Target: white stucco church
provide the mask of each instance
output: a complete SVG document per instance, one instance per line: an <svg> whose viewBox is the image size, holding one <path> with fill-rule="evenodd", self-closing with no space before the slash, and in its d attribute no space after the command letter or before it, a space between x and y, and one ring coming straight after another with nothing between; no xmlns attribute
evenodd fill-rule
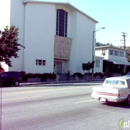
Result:
<svg viewBox="0 0 130 130"><path fill-rule="evenodd" d="M47 2L40 0L39 1L35 0L11 0L10 25L14 25L19 28L19 43L25 46L27 48L19 50L19 55L20 57L16 59L12 58L12 63L13 67L10 67L9 70L25 71L27 73L49 73L53 72L60 73L67 72L65 71L70 70L73 72L83 72L82 67L82 63L87 63L88 61L92 62L92 50L96 47L92 47L93 37L93 32L95 28L97 21L75 7L69 3L55 2Z"/></svg>

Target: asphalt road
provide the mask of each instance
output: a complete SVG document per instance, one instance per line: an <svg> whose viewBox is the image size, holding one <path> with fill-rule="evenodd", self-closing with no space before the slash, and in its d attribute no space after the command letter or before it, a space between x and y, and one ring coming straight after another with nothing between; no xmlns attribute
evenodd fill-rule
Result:
<svg viewBox="0 0 130 130"><path fill-rule="evenodd" d="M50 86L44 87L46 86L36 86L28 87L23 87L2 88L2 111L1 130L119 130L119 123L120 119L124 118L125 122L130 120L130 107L123 103L116 103L103 104L98 101L94 99L91 99L90 95L92 90L92 86Z"/></svg>

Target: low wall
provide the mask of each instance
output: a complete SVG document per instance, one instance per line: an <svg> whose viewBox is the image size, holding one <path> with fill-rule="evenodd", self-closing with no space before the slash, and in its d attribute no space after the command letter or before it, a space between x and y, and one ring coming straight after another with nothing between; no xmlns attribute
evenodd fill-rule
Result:
<svg viewBox="0 0 130 130"><path fill-rule="evenodd" d="M29 82L45 82L58 81L66 81L67 77L67 75L65 74L57 74L56 77L56 79L52 79L42 80L39 78L30 78L26 81ZM90 74L89 76L85 75L81 78L76 77L78 76L74 77L71 75L69 79L69 80L73 81L73 80L77 81L82 80L87 81L88 80L92 80L92 76ZM107 77L106 76L100 77L101 76L99 76L93 77L93 80L105 80ZM118 75L114 74L113 76L115 77L116 76L120 76L122 75Z"/></svg>

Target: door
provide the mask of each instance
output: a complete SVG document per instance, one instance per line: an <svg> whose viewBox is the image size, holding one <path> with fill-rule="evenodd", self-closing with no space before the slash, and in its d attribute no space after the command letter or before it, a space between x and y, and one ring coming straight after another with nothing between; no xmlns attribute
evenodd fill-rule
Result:
<svg viewBox="0 0 130 130"><path fill-rule="evenodd" d="M62 62L57 62L57 73L62 73Z"/></svg>
<svg viewBox="0 0 130 130"><path fill-rule="evenodd" d="M62 62L55 62L54 69L56 73L60 73L61 75L62 71Z"/></svg>

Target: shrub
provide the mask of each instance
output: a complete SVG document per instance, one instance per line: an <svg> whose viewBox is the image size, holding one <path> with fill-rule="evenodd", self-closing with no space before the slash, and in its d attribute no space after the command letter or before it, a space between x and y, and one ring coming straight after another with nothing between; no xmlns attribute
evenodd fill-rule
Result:
<svg viewBox="0 0 130 130"><path fill-rule="evenodd" d="M22 71L21 73L21 77L23 81L26 81L30 78L39 78L43 81L47 80L48 79L56 79L56 74L52 73L44 73L40 74L38 73L32 74L34 73L27 73L26 75L26 73Z"/></svg>
<svg viewBox="0 0 130 130"><path fill-rule="evenodd" d="M100 75L101 80L102 78L103 80L104 75L102 72Z"/></svg>
<svg viewBox="0 0 130 130"><path fill-rule="evenodd" d="M104 76L108 77L112 77L112 74L110 73L104 73Z"/></svg>
<svg viewBox="0 0 130 130"><path fill-rule="evenodd" d="M90 73L84 73L84 75L87 75L92 76L92 73L88 72Z"/></svg>
<svg viewBox="0 0 130 130"><path fill-rule="evenodd" d="M27 81L27 77L25 72L23 70L21 73L21 77L22 81Z"/></svg>
<svg viewBox="0 0 130 130"><path fill-rule="evenodd" d="M74 79L76 77L76 75L79 79L83 77L83 74L79 73L81 72L77 72L73 74Z"/></svg>
<svg viewBox="0 0 130 130"><path fill-rule="evenodd" d="M56 74L52 73L49 74L49 79L56 79Z"/></svg>
<svg viewBox="0 0 130 130"><path fill-rule="evenodd" d="M102 79L104 76L104 74L100 72L96 72L95 74L94 72L94 77L98 76Z"/></svg>

